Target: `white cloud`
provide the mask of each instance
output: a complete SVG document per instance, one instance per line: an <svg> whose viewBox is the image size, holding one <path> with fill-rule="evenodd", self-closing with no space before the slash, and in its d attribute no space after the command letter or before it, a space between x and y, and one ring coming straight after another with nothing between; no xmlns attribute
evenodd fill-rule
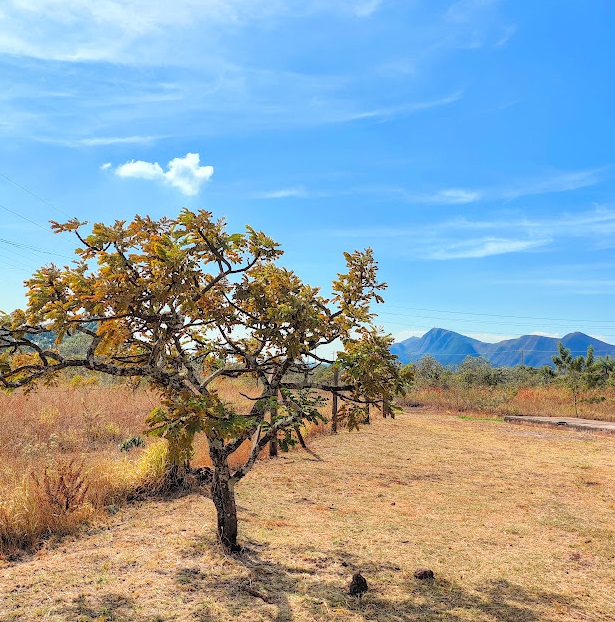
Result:
<svg viewBox="0 0 615 622"><path fill-rule="evenodd" d="M424 198L425 202L441 204L465 204L474 202L479 200L483 197L480 192L476 191L459 188L453 188L440 191L433 195Z"/></svg>
<svg viewBox="0 0 615 622"><path fill-rule="evenodd" d="M124 62L131 59L126 51L145 37L162 37L167 30L179 27L188 27L199 22L211 23L230 22L253 18L270 13L275 8L279 8L280 3L273 0L176 0L171 5L165 0L61 0L9 0L8 6L4 6L4 18L0 23L0 51L39 58L62 60L108 60Z"/></svg>
<svg viewBox="0 0 615 622"><path fill-rule="evenodd" d="M266 18L299 17L315 13L329 13L342 12L362 18L368 18L379 10L383 0L347 0L341 1L306 0L300 3L289 0L176 0L172 3L162 0L4 0L0 17L0 52L39 58L67 61L107 61L129 63L137 59L147 62L147 56L153 54L162 59L167 52L166 46L147 45L147 52L142 45L144 41L168 41L170 32L186 32L196 26L210 33L205 39L216 39L220 25L235 27ZM172 50L178 51L177 39Z"/></svg>
<svg viewBox="0 0 615 622"><path fill-rule="evenodd" d="M150 136L128 136L126 137L98 137L83 139L79 141L79 144L86 146L105 146L117 144L145 144L150 143L156 139Z"/></svg>
<svg viewBox="0 0 615 622"><path fill-rule="evenodd" d="M514 199L526 196L566 192L595 185L601 181L600 175L605 169L603 167L579 171L561 172L539 179L526 181L512 187L500 189L495 189L487 193L487 197L498 199Z"/></svg>
<svg viewBox="0 0 615 622"><path fill-rule="evenodd" d="M256 195L256 198L269 199L279 199L292 197L303 198L307 196L307 192L305 188L301 186L292 187L260 193Z"/></svg>
<svg viewBox="0 0 615 622"><path fill-rule="evenodd" d="M484 239L471 240L458 244L449 245L445 248L441 248L431 252L430 259L443 260L473 258L482 258L490 256L524 251L540 247L549 243L550 239L528 240L517 240L501 238L482 238Z"/></svg>
<svg viewBox="0 0 615 622"><path fill-rule="evenodd" d="M554 338L560 338L562 335L559 333L548 333L540 331L534 331L529 334L531 335L540 336Z"/></svg>
<svg viewBox="0 0 615 622"><path fill-rule="evenodd" d="M414 102L398 106L377 109L347 114L344 118L340 118L339 121L354 121L370 119L374 119L382 121L422 111L449 105L459 101L463 95L463 91L455 91L449 95L433 100L429 100Z"/></svg>
<svg viewBox="0 0 615 622"><path fill-rule="evenodd" d="M200 166L200 157L198 153L188 153L185 157L172 159L168 164L166 172L157 162L137 161L133 160L117 167L114 172L117 176L127 178L131 177L152 180L159 180L179 190L185 195L192 196L198 194L202 185L212 177L214 170L212 166Z"/></svg>
<svg viewBox="0 0 615 622"><path fill-rule="evenodd" d="M475 19L477 14L497 4L497 0L458 0L449 7L445 14L445 19L455 22L467 22Z"/></svg>
<svg viewBox="0 0 615 622"><path fill-rule="evenodd" d="M108 162L100 166L100 170L107 170L111 168L112 166L112 164Z"/></svg>
<svg viewBox="0 0 615 622"><path fill-rule="evenodd" d="M362 0L358 2L355 8L355 14L360 17L368 17L375 13L379 9L382 4L382 0Z"/></svg>

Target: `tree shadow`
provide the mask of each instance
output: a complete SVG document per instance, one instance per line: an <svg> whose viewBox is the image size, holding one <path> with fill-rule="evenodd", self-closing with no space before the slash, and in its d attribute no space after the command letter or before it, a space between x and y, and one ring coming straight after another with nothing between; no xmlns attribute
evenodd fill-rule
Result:
<svg viewBox="0 0 615 622"><path fill-rule="evenodd" d="M137 620L132 611L135 606L135 601L120 594L108 593L97 596L88 596L81 594L74 598L70 604L62 608L58 612L67 620L79 620L84 622L102 620Z"/></svg>
<svg viewBox="0 0 615 622"><path fill-rule="evenodd" d="M305 561L306 548L287 551L288 562L272 562L268 557L265 544L249 541L241 553L229 557L233 563L243 567L242 578L238 580L235 575L217 579L214 588L221 602L232 602L236 620L248 616L257 607L268 608L267 617L278 622L290 622L294 620L293 603L317 618L327 619L334 610L338 618L345 611L366 621L375 622L390 622L394 620L446 620L453 622L471 619L497 620L501 622L541 622L546 609L564 611L572 607L579 613L580 604L565 595L538 588L529 589L504 579L493 579L471 591L451 580L444 578L422 581L413 578L411 574L392 564L379 564L359 559L347 553L341 554L331 551L327 555L314 551L313 559ZM372 586L361 599L349 595L348 588L352 575L359 568ZM220 619L213 613L201 619L214 620ZM390 597L386 594L390 584Z"/></svg>

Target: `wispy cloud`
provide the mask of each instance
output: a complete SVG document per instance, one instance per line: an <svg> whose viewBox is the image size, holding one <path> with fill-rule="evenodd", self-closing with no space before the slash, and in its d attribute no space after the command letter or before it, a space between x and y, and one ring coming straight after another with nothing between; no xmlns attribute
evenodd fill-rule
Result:
<svg viewBox="0 0 615 622"><path fill-rule="evenodd" d="M577 295L584 296L615 296L615 280L607 278L602 279L590 278L568 278L564 277L560 278L555 277L553 278L530 278L508 279L497 279L492 282L505 285L515 285L524 288L539 288L543 291L549 291L558 295L565 292L567 296Z"/></svg>
<svg viewBox="0 0 615 622"><path fill-rule="evenodd" d="M351 112L341 119L343 121L355 121L373 119L381 121L414 113L450 105L460 100L463 96L463 92L459 90L443 97L430 100L406 103L407 104L359 112Z"/></svg>
<svg viewBox="0 0 615 622"><path fill-rule="evenodd" d="M360 0L356 5L355 10L355 14L359 17L368 17L375 13L381 6L383 4L383 0Z"/></svg>
<svg viewBox="0 0 615 622"><path fill-rule="evenodd" d="M529 180L519 183L507 188L495 189L486 193L486 197L490 195L494 198L511 199L527 196L566 192L595 185L601 181L601 174L605 171L604 167L577 171L561 172L538 179Z"/></svg>
<svg viewBox="0 0 615 622"><path fill-rule="evenodd" d="M532 196L568 192L592 186L601 183L605 167L578 171L560 172L542 177L517 182L510 185L496 186L474 189L458 188L441 190L429 195L425 195L404 191L404 195L409 202L422 203L460 204L481 201L507 201Z"/></svg>
<svg viewBox="0 0 615 622"><path fill-rule="evenodd" d="M332 232L335 236L361 237L367 235L378 238L392 238L412 236L423 237L427 234L451 236L456 235L464 235L469 232L510 231L543 238L558 237L593 237L600 234L611 235L615 233L615 209L602 206L588 211L573 213L562 212L555 214L553 218L528 218L523 215L498 219L485 220L478 219L474 220L463 217L451 218L430 223L424 231L422 227L376 227L368 229L346 229Z"/></svg>
<svg viewBox="0 0 615 622"><path fill-rule="evenodd" d="M293 197L300 198L304 198L308 196L307 190L302 186L284 188L255 194L255 198L264 199L280 199Z"/></svg>
<svg viewBox="0 0 615 622"><path fill-rule="evenodd" d="M157 139L152 136L128 136L126 137L94 137L80 140L78 143L85 146L104 146L122 144L147 144L152 142Z"/></svg>
<svg viewBox="0 0 615 622"><path fill-rule="evenodd" d="M195 25L212 35L206 39L216 39L216 32L221 26L228 25L234 28L260 20L298 17L321 13L342 13L361 18L368 18L378 12L385 0L338 0L332 3L319 0L306 0L298 4L292 0L176 0L171 4L164 0L42 0L27 0L27 2L10 2L2 8L0 24L0 51L34 58L75 62L109 61L122 63L144 61L148 53L154 52L155 62L170 51L167 44L177 30L190 31ZM144 42L154 42L159 45L144 46ZM176 44L173 48L177 54L178 48Z"/></svg>
<svg viewBox="0 0 615 622"><path fill-rule="evenodd" d="M452 188L439 191L432 195L428 195L423 198L424 203L445 204L465 204L474 202L479 200L483 197L480 192L466 189L456 188Z"/></svg>
<svg viewBox="0 0 615 622"><path fill-rule="evenodd" d="M544 246L550 243L550 239L528 240L520 240L501 238L490 238L468 240L457 244L448 244L444 247L435 249L430 253L429 258L437 260L443 260L477 258L482 258L490 256L522 252Z"/></svg>
<svg viewBox="0 0 615 622"><path fill-rule="evenodd" d="M615 234L615 208L600 207L583 212L573 213L555 213L552 218L533 219L522 216L488 220L473 220L462 217L431 222L410 227L396 226L339 229L330 232L333 236L369 240L370 245L384 244L388 239L395 242L389 244L418 259L445 260L480 258L504 254L540 251L564 243L577 244L576 240L586 240L586 247L597 249L609 248Z"/></svg>
<svg viewBox="0 0 615 622"><path fill-rule="evenodd" d="M203 184L210 179L214 171L213 166L200 166L200 157L198 153L188 153L185 157L172 159L168 164L166 171L156 162L137 161L133 160L116 167L113 171L118 177L129 178L136 178L162 182L175 188L187 196L193 196L198 194ZM100 167L104 170L112 169L109 162Z"/></svg>

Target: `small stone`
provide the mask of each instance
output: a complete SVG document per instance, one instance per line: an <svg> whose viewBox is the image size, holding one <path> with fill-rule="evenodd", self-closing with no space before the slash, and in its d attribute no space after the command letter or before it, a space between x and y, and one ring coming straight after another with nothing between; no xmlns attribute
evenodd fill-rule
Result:
<svg viewBox="0 0 615 622"><path fill-rule="evenodd" d="M414 575L415 579L424 580L434 579L434 573L431 569L425 568L419 568L415 570Z"/></svg>
<svg viewBox="0 0 615 622"><path fill-rule="evenodd" d="M363 594L368 591L368 584L365 578L358 572L353 575L351 583L349 587L349 593L354 596L362 597Z"/></svg>

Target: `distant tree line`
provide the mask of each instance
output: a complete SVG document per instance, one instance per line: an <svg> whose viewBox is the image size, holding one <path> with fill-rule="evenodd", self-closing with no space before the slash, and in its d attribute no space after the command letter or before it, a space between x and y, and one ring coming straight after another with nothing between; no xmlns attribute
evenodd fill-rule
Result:
<svg viewBox="0 0 615 622"><path fill-rule="evenodd" d="M431 355L426 355L414 364L414 388L444 390L457 388L494 390L498 389L508 391L510 397L514 397L515 392L522 387L561 386L571 393L575 416L578 416L578 406L583 390L615 388L615 358L608 356L596 358L591 345L585 356L573 356L570 349L566 348L559 341L558 350L552 357L555 368L547 365L537 368L524 365L513 367L494 367L486 358L468 356L458 367L452 368L444 365ZM591 400L605 399L594 395Z"/></svg>

